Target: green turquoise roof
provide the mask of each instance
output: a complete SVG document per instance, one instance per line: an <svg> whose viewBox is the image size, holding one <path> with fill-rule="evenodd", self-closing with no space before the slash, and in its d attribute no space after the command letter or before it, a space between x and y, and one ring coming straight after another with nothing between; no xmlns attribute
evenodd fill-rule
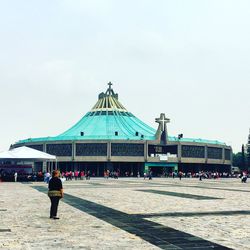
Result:
<svg viewBox="0 0 250 250"><path fill-rule="evenodd" d="M91 110L91 111L82 117L82 119L69 129L60 135L52 137L32 138L18 141L18 143L43 142L50 141L82 140L156 140L156 130L143 122L125 109L123 105L118 100L118 94L115 94L111 87L112 83L109 83L109 87L106 92L100 94L97 102ZM224 145L226 144L216 141L205 140L199 139L181 138L181 142L192 142L207 143ZM168 141L179 141L178 137L168 137Z"/></svg>
<svg viewBox="0 0 250 250"><path fill-rule="evenodd" d="M154 140L156 131L154 128L152 128L140 120L131 113L127 111L123 105L118 101L118 94L115 94L111 86L110 82L108 90L104 93L99 94L99 97L97 102L91 110L91 111L82 117L82 119L69 129L63 133L57 136L52 137L38 138L33 138L25 140L19 141L19 143L29 142L50 141L73 140L107 140L111 139L120 140Z"/></svg>
<svg viewBox="0 0 250 250"><path fill-rule="evenodd" d="M61 134L54 137L40 138L28 139L21 142L34 141L32 142L48 140L50 141L67 140L105 140L109 139L126 140L141 140L139 139L148 140L155 140L155 130L147 125L130 113L126 112L104 112L102 113L94 112L90 112L86 114L83 118L72 127L68 130Z"/></svg>

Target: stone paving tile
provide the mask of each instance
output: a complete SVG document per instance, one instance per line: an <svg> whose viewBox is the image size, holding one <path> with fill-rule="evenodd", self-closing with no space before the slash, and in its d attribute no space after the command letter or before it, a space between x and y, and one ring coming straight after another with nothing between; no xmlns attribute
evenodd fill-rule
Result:
<svg viewBox="0 0 250 250"><path fill-rule="evenodd" d="M89 181L80 181L64 182L65 193L129 214L141 215L143 219L164 226L170 227L234 249L250 249L249 237L250 233L250 214L234 214L234 211L249 211L249 195L250 187L249 183L243 184L238 179L206 180L200 182L196 179L184 179L180 181L176 179L155 179L151 181L133 178L114 180L107 180L95 178ZM49 202L47 196L30 187L39 185L46 188L46 185L37 183L24 185L19 183L0 183L0 229L10 229L12 232L0 232L0 249L124 249L189 249L206 249L205 245L201 247L187 244L178 248L174 245L166 245L157 243L158 247L135 235L120 229L102 220L90 215L60 201L59 209L60 221L54 221L48 220ZM156 190L220 198L220 200L195 200L136 191L137 189ZM164 213L183 213L184 216L164 216ZM231 215L213 215L212 211L220 213L233 211ZM200 216L195 216L195 212L208 212L211 211L211 215L207 214ZM185 216L188 212L194 214L191 216ZM158 225L154 230L161 230ZM152 216L147 218L147 214ZM157 218L157 214L162 215Z"/></svg>
<svg viewBox="0 0 250 250"><path fill-rule="evenodd" d="M194 199L199 200L206 200L221 199L216 197L204 196L191 194L187 194L167 191L146 189L147 190L138 190L140 189L136 190L139 191L151 193L166 195L174 196L182 198Z"/></svg>
<svg viewBox="0 0 250 250"><path fill-rule="evenodd" d="M169 247L177 249L190 248L205 247L214 248L212 249L219 248L226 249L225 247L219 246L214 243L196 237L174 229L157 224L152 222L146 221L138 217L132 217L132 216L118 211L111 208L100 205L71 195L65 194L64 202L73 206L84 212L86 212L119 228L137 236L157 246L161 246ZM33 187L38 190L46 193L47 189L43 187Z"/></svg>
<svg viewBox="0 0 250 250"><path fill-rule="evenodd" d="M243 236L243 240L237 239L231 229L235 230L234 225L238 228L241 227L243 232L249 230L249 224L239 224L237 216L233 216L233 211L237 210L240 211L244 210L248 211L250 210L248 202L245 198L245 193L234 191L211 189L203 188L205 185L212 188L215 187L222 188L225 186L229 189L232 187L236 188L240 190L249 191L245 188L249 188L249 184L243 185L237 180L220 180L220 182L212 181L206 183L195 180L185 180L180 182L168 179L166 180L155 180L155 183L172 184L179 185L177 186L166 186L159 189L164 190L187 193L197 195L203 195L221 198L224 200L202 201L195 202L190 199L180 199L173 197L163 197L159 195L145 194L138 194L136 189L122 191L114 189L112 190L103 190L100 192L96 189L94 194L90 191L83 190L73 191L77 192L77 196L89 198L98 203L108 206L110 205L114 208L132 214L137 210L136 214L146 214L153 210L155 214L160 213L168 213L178 212L182 213L191 212L203 212L224 211L228 213L232 212L232 216L224 216L226 219L226 226L229 232L225 236L228 237L226 243L228 247L232 247L238 249L244 245L244 249L248 249L248 239L244 236L245 234L241 232L240 237ZM210 233L208 238L206 234L197 234L200 230L202 223L194 218L185 228L180 218L177 218L178 223L171 223L171 227L178 229L178 230L188 232L216 242L225 245L224 235L220 236L221 226L225 231L225 228L218 219L219 215L212 216L204 215L201 220L209 220L216 221L214 228L207 228ZM248 221L249 215L243 214L241 218L245 221ZM152 189L152 185L148 185L141 182L144 186L145 189ZM186 188L190 185L194 185L202 188ZM165 225L169 226L167 217ZM232 243L232 237L235 237L235 242ZM190 232L190 228L194 228L194 230ZM162 223L159 219L157 223ZM69 188L69 194L71 191ZM216 236L218 233L219 237Z"/></svg>
<svg viewBox="0 0 250 250"><path fill-rule="evenodd" d="M0 212L1 227L7 228L11 228L11 233L0 233L0 249L77 249L159 249L136 236L128 233L78 210L60 201L59 210L59 215L61 215L61 219L57 221L52 220L48 218L49 212L49 200L44 194L40 193L26 185L10 183L1 183L0 188L0 196L4 201L1 206L7 207L9 212Z"/></svg>

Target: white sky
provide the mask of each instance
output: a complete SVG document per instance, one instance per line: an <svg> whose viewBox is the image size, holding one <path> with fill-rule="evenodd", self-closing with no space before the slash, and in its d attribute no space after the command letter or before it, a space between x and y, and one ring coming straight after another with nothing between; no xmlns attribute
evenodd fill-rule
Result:
<svg viewBox="0 0 250 250"><path fill-rule="evenodd" d="M250 1L246 0L140 0L45 0L41 1L25 0L0 0L0 125L0 151L8 149L10 144L22 139L33 137L54 136L63 132L79 120L96 103L98 94L106 90L108 81L114 82L114 91L118 92L120 101L129 111L148 124L157 128L154 118L163 112L172 120L168 127L170 136L184 133L184 137L189 137L220 140L232 145L234 152L241 151L241 145L246 143L250 125L250 47Z"/></svg>

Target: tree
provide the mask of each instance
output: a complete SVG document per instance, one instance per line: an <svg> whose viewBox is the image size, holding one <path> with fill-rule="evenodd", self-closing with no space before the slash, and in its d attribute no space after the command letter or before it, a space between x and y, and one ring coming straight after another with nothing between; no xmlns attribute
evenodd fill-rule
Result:
<svg viewBox="0 0 250 250"><path fill-rule="evenodd" d="M240 169L243 170L245 169L246 165L245 150L244 144L242 144L241 159L241 165Z"/></svg>
<svg viewBox="0 0 250 250"><path fill-rule="evenodd" d="M247 147L247 151L246 149L247 153L246 158L246 163L249 171L250 169L250 132L249 130L248 140Z"/></svg>
<svg viewBox="0 0 250 250"><path fill-rule="evenodd" d="M242 158L242 153L240 152L239 152L235 154L234 152L233 157L233 163L232 161L233 165L232 163L233 166L241 168Z"/></svg>
<svg viewBox="0 0 250 250"><path fill-rule="evenodd" d="M249 172L250 170L250 142L247 146L247 152L246 161Z"/></svg>

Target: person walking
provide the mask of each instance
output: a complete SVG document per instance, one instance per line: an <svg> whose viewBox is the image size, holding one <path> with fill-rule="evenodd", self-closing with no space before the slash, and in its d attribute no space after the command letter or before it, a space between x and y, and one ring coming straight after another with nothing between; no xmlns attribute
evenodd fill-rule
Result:
<svg viewBox="0 0 250 250"><path fill-rule="evenodd" d="M60 173L58 170L54 170L52 173L52 178L50 179L48 189L49 187L48 195L51 201L50 216L51 219L60 219L57 217L57 213L59 201L64 195L62 183L60 178L59 177Z"/></svg>

